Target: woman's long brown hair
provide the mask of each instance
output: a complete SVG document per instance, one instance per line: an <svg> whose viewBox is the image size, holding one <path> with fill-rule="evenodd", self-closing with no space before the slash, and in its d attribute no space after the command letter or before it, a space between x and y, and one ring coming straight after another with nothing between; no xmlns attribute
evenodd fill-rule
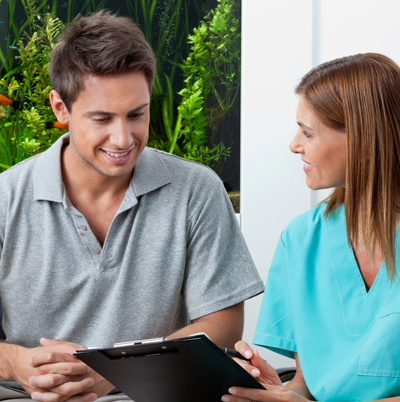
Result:
<svg viewBox="0 0 400 402"><path fill-rule="evenodd" d="M380 54L366 53L338 59L320 65L306 74L294 91L303 97L314 109L320 119L328 126L346 132L347 140L346 188L336 188L328 199L325 214L326 219L344 203L348 241L358 247L362 239L368 253L373 259L378 246L386 264L388 275L392 281L396 278L396 231L400 200L400 67L390 59Z"/></svg>

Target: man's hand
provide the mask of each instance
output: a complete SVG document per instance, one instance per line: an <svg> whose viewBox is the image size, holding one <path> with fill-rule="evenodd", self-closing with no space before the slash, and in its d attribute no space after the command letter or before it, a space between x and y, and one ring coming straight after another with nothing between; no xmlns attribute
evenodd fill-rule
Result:
<svg viewBox="0 0 400 402"><path fill-rule="evenodd" d="M85 402L94 401L97 397L105 395L115 387L102 377L92 370L85 364L71 355L78 349L87 349L82 345L55 340L49 340L42 338L40 341L42 347L31 349L22 348L18 347L18 351L17 358L13 359L13 365L14 379L31 394L32 399L44 402L61 402L69 400L76 402Z"/></svg>
<svg viewBox="0 0 400 402"><path fill-rule="evenodd" d="M54 345L29 349L19 346L13 345L13 355L9 359L11 367L10 379L17 381L29 394L33 394L37 391L42 391L29 381L29 379L51 371L76 376L88 374L90 369L83 362L79 363L74 357L69 354L81 346L80 345L63 343L63 345ZM39 366L32 364L37 355L43 355L44 353L48 356L47 364ZM90 387L89 383L90 379L86 379L79 384L80 388L79 393Z"/></svg>

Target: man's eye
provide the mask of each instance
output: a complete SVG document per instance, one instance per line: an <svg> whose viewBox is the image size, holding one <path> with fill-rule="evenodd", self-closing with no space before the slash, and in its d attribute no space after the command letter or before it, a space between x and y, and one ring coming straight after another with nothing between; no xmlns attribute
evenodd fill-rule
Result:
<svg viewBox="0 0 400 402"><path fill-rule="evenodd" d="M140 112L142 113L138 113L130 114L128 117L132 119L136 119L139 118L145 114L144 112Z"/></svg>
<svg viewBox="0 0 400 402"><path fill-rule="evenodd" d="M93 120L96 122L101 123L103 123L107 122L111 119L107 118L97 118Z"/></svg>

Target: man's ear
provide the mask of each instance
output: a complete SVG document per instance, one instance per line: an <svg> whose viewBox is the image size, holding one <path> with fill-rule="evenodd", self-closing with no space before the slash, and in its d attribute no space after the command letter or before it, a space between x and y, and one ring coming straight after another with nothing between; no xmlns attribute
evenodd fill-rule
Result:
<svg viewBox="0 0 400 402"><path fill-rule="evenodd" d="M50 101L53 111L57 118L58 122L62 123L63 124L68 124L69 122L69 113L65 104L56 90L52 90L50 93L49 97Z"/></svg>

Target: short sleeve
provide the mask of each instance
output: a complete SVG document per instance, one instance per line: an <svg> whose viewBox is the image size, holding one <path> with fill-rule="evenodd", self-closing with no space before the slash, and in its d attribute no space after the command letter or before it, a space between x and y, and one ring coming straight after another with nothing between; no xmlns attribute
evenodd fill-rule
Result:
<svg viewBox="0 0 400 402"><path fill-rule="evenodd" d="M6 205L7 203L3 200L7 200L7 197L3 194L2 189L0 186L0 198L2 201L0 204L0 260L2 255L3 245L5 236L5 232L6 222L5 224L6 218Z"/></svg>
<svg viewBox="0 0 400 402"><path fill-rule="evenodd" d="M212 188L205 192L203 200L189 218L188 224L186 264L183 294L189 315L191 320L231 306L263 292L264 286L245 243L230 201L220 179L213 181Z"/></svg>
<svg viewBox="0 0 400 402"><path fill-rule="evenodd" d="M294 329L292 311L288 283L287 277L286 260L286 250L282 234L275 252L271 266L269 270L266 287L256 328L256 332L253 341L255 345L262 346L290 358L294 358L293 352L297 352L294 333Z"/></svg>

